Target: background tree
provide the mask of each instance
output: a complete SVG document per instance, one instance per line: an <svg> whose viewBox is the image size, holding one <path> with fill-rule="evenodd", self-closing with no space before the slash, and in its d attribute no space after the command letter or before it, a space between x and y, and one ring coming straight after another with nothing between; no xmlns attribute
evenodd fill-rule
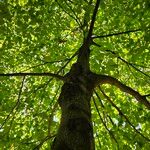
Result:
<svg viewBox="0 0 150 150"><path fill-rule="evenodd" d="M0 21L1 27L1 52L1 61L0 76L1 82L0 129L0 146L3 149L50 149L54 138L56 136L61 114L60 108L57 101L61 92L61 88L64 82L68 82L67 74L71 67L76 61L85 66L87 62L84 62L80 54L82 47L88 36L91 21L96 5L100 1L90 0L75 0L77 1L69 0L44 0L27 0L9 1L0 1L1 15ZM96 79L95 85L101 85L94 89L91 102L92 118L95 142L96 149L148 149L150 145L149 138L148 122L150 117L148 111L150 105L148 101L149 91L149 67L150 63L149 54L149 21L150 16L149 9L150 3L146 0L129 1L107 0L103 0L100 5L97 14L94 27L90 28L93 32L92 37L90 34L90 70L100 76L93 77L90 79ZM80 88L84 91L84 86ZM104 82L109 84L102 85Z"/></svg>

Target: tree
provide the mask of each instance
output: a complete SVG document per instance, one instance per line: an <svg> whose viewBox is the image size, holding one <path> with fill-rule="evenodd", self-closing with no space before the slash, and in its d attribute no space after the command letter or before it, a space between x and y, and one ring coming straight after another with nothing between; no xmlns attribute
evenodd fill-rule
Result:
<svg viewBox="0 0 150 150"><path fill-rule="evenodd" d="M149 133L148 128L150 103L148 99L149 95L149 68L150 60L148 56L149 48L149 2L138 0L134 2L129 0L128 1L108 0L103 1L97 0L67 0L39 0L21 0L13 2L8 0L0 2L2 17L0 21L1 27L1 74L1 91L0 144L1 149L42 149L65 150L123 149L148 149L150 145Z"/></svg>

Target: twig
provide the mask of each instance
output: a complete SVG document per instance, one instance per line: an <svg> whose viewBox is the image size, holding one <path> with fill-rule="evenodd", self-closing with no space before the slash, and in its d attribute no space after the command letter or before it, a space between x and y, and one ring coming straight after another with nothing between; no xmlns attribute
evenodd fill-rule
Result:
<svg viewBox="0 0 150 150"><path fill-rule="evenodd" d="M63 67L62 65L62 67L57 73L57 74L61 72L70 62L74 57L78 55L79 51L78 49L70 58L65 64Z"/></svg>
<svg viewBox="0 0 150 150"><path fill-rule="evenodd" d="M98 93L94 90L94 92L96 95L100 103L102 108L105 109L105 107L101 100L101 99ZM113 126L114 124L114 123L110 116L107 114L106 114L110 121ZM103 113L104 113L104 112L103 111Z"/></svg>
<svg viewBox="0 0 150 150"><path fill-rule="evenodd" d="M118 143L114 135L108 128L106 124L102 118L99 111L98 107L95 101L94 96L93 99L94 105L96 109L101 121L105 128L108 132L111 138L112 137L113 138L117 145L118 147Z"/></svg>
<svg viewBox="0 0 150 150"><path fill-rule="evenodd" d="M17 101L15 105L12 109L4 120L4 121L0 127L1 130L3 127L9 119L11 114L13 114L14 110L18 108L16 107L18 107L20 103L20 99L21 97L22 91L24 84L25 80L25 76L24 75L22 81L21 86L19 92Z"/></svg>
<svg viewBox="0 0 150 150"><path fill-rule="evenodd" d="M150 76L147 74L143 72L139 69L136 67L134 66L139 66L145 68L150 68L148 67L144 67L144 66L132 63L129 62L122 58L117 54L115 54L117 53L111 50L106 50L104 51L109 52L116 56L118 59L122 61L128 65L129 65L135 69L137 71L138 71L146 76L150 78ZM100 47L102 46L98 44L92 40L92 45L94 45L98 47Z"/></svg>
<svg viewBox="0 0 150 150"><path fill-rule="evenodd" d="M52 135L54 136L47 136L43 139L41 141L38 145L33 148L33 150L39 150L40 148L43 144L45 142L50 139L55 137L57 135Z"/></svg>
<svg viewBox="0 0 150 150"><path fill-rule="evenodd" d="M52 61L50 62L46 61L43 63L32 66L24 70L21 70L21 72L24 72L34 68L48 64L59 63L63 61L68 61L68 59L63 59L65 60Z"/></svg>
<svg viewBox="0 0 150 150"><path fill-rule="evenodd" d="M114 55L119 59L125 63L129 65L135 69L137 71L150 78L150 76L147 74L141 71L141 70L134 66L135 65L131 63L126 61L126 60L117 55L116 52L110 50L106 50L104 51L110 52Z"/></svg>
<svg viewBox="0 0 150 150"><path fill-rule="evenodd" d="M72 12L74 15L76 19L75 20L79 22L77 22L81 27L81 23L80 20L73 9L72 8L67 2L68 1L64 1L69 8Z"/></svg>
<svg viewBox="0 0 150 150"><path fill-rule="evenodd" d="M56 0L56 1L59 6L65 13L76 21L79 26L81 26L80 21L77 21L79 20L66 11L58 1L59 0Z"/></svg>

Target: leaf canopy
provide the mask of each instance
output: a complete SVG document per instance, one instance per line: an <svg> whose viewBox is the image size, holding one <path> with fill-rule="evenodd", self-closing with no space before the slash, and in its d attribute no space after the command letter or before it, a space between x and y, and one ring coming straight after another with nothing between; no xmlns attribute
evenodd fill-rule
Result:
<svg viewBox="0 0 150 150"><path fill-rule="evenodd" d="M80 47L87 32L87 26L90 21L95 1L82 0L14 0L0 0L0 21L1 29L0 42L0 73L29 72L51 72L63 75L68 72L72 64L76 61L76 57L70 59ZM95 44L91 48L90 66L92 71L96 73L110 75L114 77L136 90L143 95L150 94L150 57L149 53L150 45L149 41L150 33L150 2L147 0L138 0L134 1L130 0L102 0L95 24L93 35ZM61 87L63 83L50 77L37 77L27 76L25 77L0 77L0 126L0 147L3 149L21 149L25 150L32 149L39 147L44 150L49 148L57 131L61 114L57 102L60 92ZM137 102L134 98L122 92L115 87L109 85L105 85L101 87L110 98L115 105L120 109L123 115L108 101L99 88L95 89L94 95L91 103L93 119L95 141L97 150L101 149L105 150L110 149L139 149L146 150L150 147L150 143L143 137L149 137L150 133L148 129L149 125L150 115L145 107Z"/></svg>

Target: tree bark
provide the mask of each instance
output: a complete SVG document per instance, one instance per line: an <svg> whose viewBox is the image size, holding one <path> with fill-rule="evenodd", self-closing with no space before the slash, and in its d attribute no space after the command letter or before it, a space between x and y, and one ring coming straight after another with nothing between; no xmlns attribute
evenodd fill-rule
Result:
<svg viewBox="0 0 150 150"><path fill-rule="evenodd" d="M62 113L60 125L57 135L53 143L52 150L94 150L95 148L93 134L93 129L91 117L91 110L90 101L92 94L93 89L91 88L92 86L90 85L91 81L88 77L88 73L86 74L83 73L81 68L78 64L74 64L70 71L66 76L68 80L68 81L64 83L60 96L58 100L60 106L62 111Z"/></svg>

